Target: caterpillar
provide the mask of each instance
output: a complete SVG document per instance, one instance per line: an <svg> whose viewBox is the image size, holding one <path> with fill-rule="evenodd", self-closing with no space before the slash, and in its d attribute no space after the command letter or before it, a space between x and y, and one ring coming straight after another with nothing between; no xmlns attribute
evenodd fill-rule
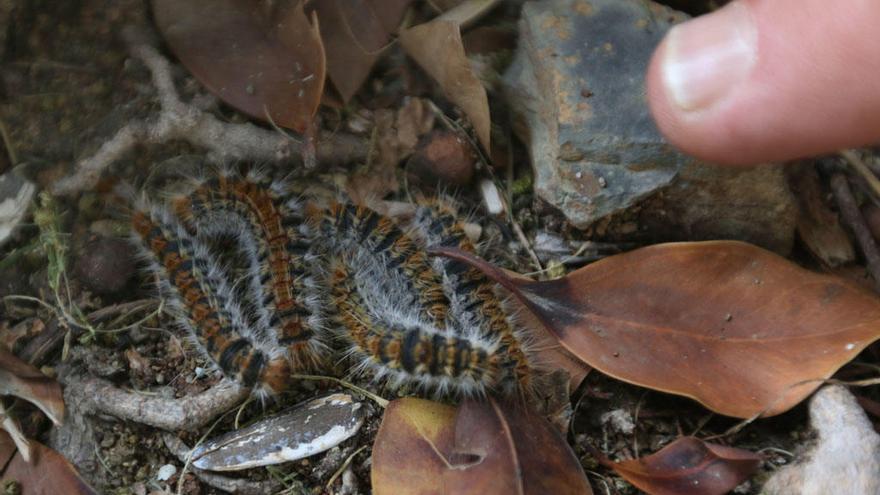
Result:
<svg viewBox="0 0 880 495"><path fill-rule="evenodd" d="M243 174L227 168L201 180L191 180L183 192L167 195L168 208L150 204L137 209L132 219L134 236L160 282L160 289L171 296L177 320L192 335L202 351L227 376L264 393L277 394L288 386L291 373L307 368L322 368L333 356L350 365L351 374L367 374L390 387L412 386L440 396L484 396L488 394L532 396L539 372L529 351L530 339L517 328L491 282L478 271L457 261L428 257L426 246L453 246L473 252L476 248L468 241L451 207L442 202L420 205L411 225L398 223L367 208L339 202L307 214L302 202L290 195L287 185L253 169ZM231 240L243 261L241 284L236 282L234 266L220 266L224 253L211 247L218 237Z"/></svg>
<svg viewBox="0 0 880 495"><path fill-rule="evenodd" d="M331 297L338 309L339 337L348 347L348 356L356 361L355 372L370 371L378 379L385 379L392 388L411 382L421 389L432 390L438 395L479 396L492 392L508 395L531 395L534 369L523 349L523 335L514 331L490 282L479 272L460 263L428 259L415 236L421 233L429 245L452 245L473 251L473 247L451 215L431 206L418 208L413 232L406 233L389 219L365 208L337 204L330 208L322 238L330 240L342 249L332 270ZM397 280L415 280L411 287ZM443 318L436 318L434 311L445 312Z"/></svg>
<svg viewBox="0 0 880 495"><path fill-rule="evenodd" d="M536 384L532 381L538 374L534 356L528 356L527 348L533 346L529 335L517 328L511 316L512 312L504 306L503 300L499 298L493 282L477 269L459 261L438 257L434 261L434 266L443 276L444 291L450 299L450 309L456 326L481 335L490 335L499 338L500 367L506 369L500 386L506 394L517 393L531 395ZM476 249L467 236L456 216L451 199L433 201L417 208L414 221L417 230L424 239L427 247L455 247L467 252L476 253Z"/></svg>
<svg viewBox="0 0 880 495"><path fill-rule="evenodd" d="M178 322L193 336L197 345L225 375L248 387L257 387L273 395L284 389L286 379L290 372L289 360L279 353L257 347L249 327L246 323L240 307L231 296L232 292L226 280L226 272L222 270L207 246L197 238L192 236L180 222L165 208L144 204L133 213L131 223L136 243L141 246L143 257L148 260L150 268L158 277L161 291L169 295L170 304Z"/></svg>
<svg viewBox="0 0 880 495"><path fill-rule="evenodd" d="M316 256L311 249L310 234L302 220L299 202L287 193L287 185L282 181L273 181L255 169L244 176L226 168L208 179L196 181L188 194L179 194L171 198L173 210L192 232L203 238L231 235L237 242L240 250L247 258L247 290L256 314L256 336L263 341L284 348L295 369L319 368L329 350L323 339L324 310L318 281L322 276L317 270Z"/></svg>

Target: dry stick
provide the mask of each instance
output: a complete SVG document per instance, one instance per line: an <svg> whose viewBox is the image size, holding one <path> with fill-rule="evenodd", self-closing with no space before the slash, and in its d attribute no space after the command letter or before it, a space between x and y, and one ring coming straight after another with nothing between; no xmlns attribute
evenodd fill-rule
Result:
<svg viewBox="0 0 880 495"><path fill-rule="evenodd" d="M179 398L168 398L143 395L118 388L109 382L98 378L69 375L58 378L64 386L81 397L86 408L97 413L105 413L124 419L170 431L195 430L206 424L219 414L233 408L250 394L250 390L230 380L226 379L209 389L197 395Z"/></svg>
<svg viewBox="0 0 880 495"><path fill-rule="evenodd" d="M845 175L836 173L831 176L830 184L844 221L855 235L861 250L867 262L867 268L873 278L875 289L880 290L880 254L876 241L873 237L860 211Z"/></svg>
<svg viewBox="0 0 880 495"><path fill-rule="evenodd" d="M155 49L137 29L129 27L122 33L132 54L146 65L152 76L161 108L158 118L149 121L139 120L131 121L118 131L110 140L103 143L94 155L78 160L74 174L53 184L53 194L71 195L94 186L103 171L135 146L143 144L160 144L175 140L183 140L208 150L208 159L217 162L232 160L249 160L274 163L295 158L301 154L302 145L282 134L264 129L248 123L238 124L224 122L192 105L181 101L173 82L170 63ZM360 137L338 133L317 144L317 160L328 163L344 163L363 159L366 153L366 145Z"/></svg>
<svg viewBox="0 0 880 495"><path fill-rule="evenodd" d="M880 180L876 177L872 171L860 158L853 150L842 150L839 153L867 184L877 199L880 200Z"/></svg>

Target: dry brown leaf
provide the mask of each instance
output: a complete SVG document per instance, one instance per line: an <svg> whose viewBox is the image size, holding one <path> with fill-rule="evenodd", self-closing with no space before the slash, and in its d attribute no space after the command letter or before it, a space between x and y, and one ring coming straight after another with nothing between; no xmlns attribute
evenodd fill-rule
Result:
<svg viewBox="0 0 880 495"><path fill-rule="evenodd" d="M316 19L310 24L301 2L256 2L249 0L153 0L153 10L158 27L171 48L181 61L208 89L230 105L251 116L302 132L308 128L319 105L325 80L325 65L324 50Z"/></svg>
<svg viewBox="0 0 880 495"><path fill-rule="evenodd" d="M474 128L478 138L485 150L490 150L491 121L487 93L481 82L475 75L464 49L460 32L461 24L485 12L486 8L493 6L496 2L492 0L468 1L432 21L401 31L399 39L404 50L439 84L447 99L459 107L469 119Z"/></svg>
<svg viewBox="0 0 880 495"><path fill-rule="evenodd" d="M563 439L544 419L517 406L503 407L494 401L484 402L466 401L457 410L453 407L425 400L407 398L393 401L387 409L373 447L372 486L375 494L477 494L482 495L507 494L592 494L591 489L577 459Z"/></svg>
<svg viewBox="0 0 880 495"><path fill-rule="evenodd" d="M64 417L64 406L62 390L58 382L48 377L32 366L19 359L4 348L0 347L0 395L13 395L33 403L45 413L54 424L61 424Z"/></svg>
<svg viewBox="0 0 880 495"><path fill-rule="evenodd" d="M760 414L774 415L788 410L815 390L824 380L880 336L880 300L876 295L840 278L809 272L770 252L745 243L730 241L660 244L604 259L556 280L540 282L512 278L499 269L468 254L450 249L438 249L434 252L467 261L513 292L546 326L564 348L598 370L626 382L693 398L718 413L745 418Z"/></svg>
<svg viewBox="0 0 880 495"><path fill-rule="evenodd" d="M727 493L752 475L760 465L761 457L747 450L707 443L693 437L682 437L653 454L642 458L617 462L612 462L603 456L599 456L600 463L611 468L632 484L650 495L721 495Z"/></svg>
<svg viewBox="0 0 880 495"><path fill-rule="evenodd" d="M0 429L5 431L14 443L19 452L25 461L29 462L31 458L31 447L29 441L20 429L19 425L12 417L8 416L6 411L0 402Z"/></svg>
<svg viewBox="0 0 880 495"><path fill-rule="evenodd" d="M21 495L43 495L50 494L61 495L97 495L96 491L85 482L70 463L56 451L37 442L32 441L33 457L31 462L25 461L19 453L11 457L2 473L2 481L14 481L19 485ZM5 432L0 431L0 460L8 453L11 441Z"/></svg>
<svg viewBox="0 0 880 495"><path fill-rule="evenodd" d="M10 435L4 432L0 432L0 472L3 472L11 459L16 453L17 449L17 445Z"/></svg>
<svg viewBox="0 0 880 495"><path fill-rule="evenodd" d="M345 103L356 93L368 76L381 51L390 41L390 35L396 31L404 13L412 0L323 0L310 3L309 9L316 12L321 25L321 34L326 52L327 74Z"/></svg>
<svg viewBox="0 0 880 495"><path fill-rule="evenodd" d="M392 192L396 192L400 186L397 176L398 163L412 154L421 136L430 131L434 125L435 118L426 101L420 98L409 98L397 112L385 109L376 111L374 115L374 152L367 166L351 175L346 182L346 191L354 203L375 208L377 202Z"/></svg>

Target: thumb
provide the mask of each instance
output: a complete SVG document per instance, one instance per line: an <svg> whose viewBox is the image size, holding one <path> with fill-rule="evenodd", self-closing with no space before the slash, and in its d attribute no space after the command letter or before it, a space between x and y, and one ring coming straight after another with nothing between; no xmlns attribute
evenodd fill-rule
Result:
<svg viewBox="0 0 880 495"><path fill-rule="evenodd" d="M719 10L672 28L655 52L647 76L648 99L660 131L674 144L690 154L713 163L748 164L788 159L880 142L880 0L846 0L832 3L825 0L736 0Z"/></svg>

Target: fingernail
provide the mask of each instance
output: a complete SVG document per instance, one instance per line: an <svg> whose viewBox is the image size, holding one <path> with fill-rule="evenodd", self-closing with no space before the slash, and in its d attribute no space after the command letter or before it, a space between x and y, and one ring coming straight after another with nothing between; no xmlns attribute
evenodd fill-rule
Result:
<svg viewBox="0 0 880 495"><path fill-rule="evenodd" d="M669 32L661 68L664 85L671 100L683 110L690 111L706 109L723 99L734 88L748 77L757 59L757 31L748 8L740 2L734 2L717 11L676 26Z"/></svg>

